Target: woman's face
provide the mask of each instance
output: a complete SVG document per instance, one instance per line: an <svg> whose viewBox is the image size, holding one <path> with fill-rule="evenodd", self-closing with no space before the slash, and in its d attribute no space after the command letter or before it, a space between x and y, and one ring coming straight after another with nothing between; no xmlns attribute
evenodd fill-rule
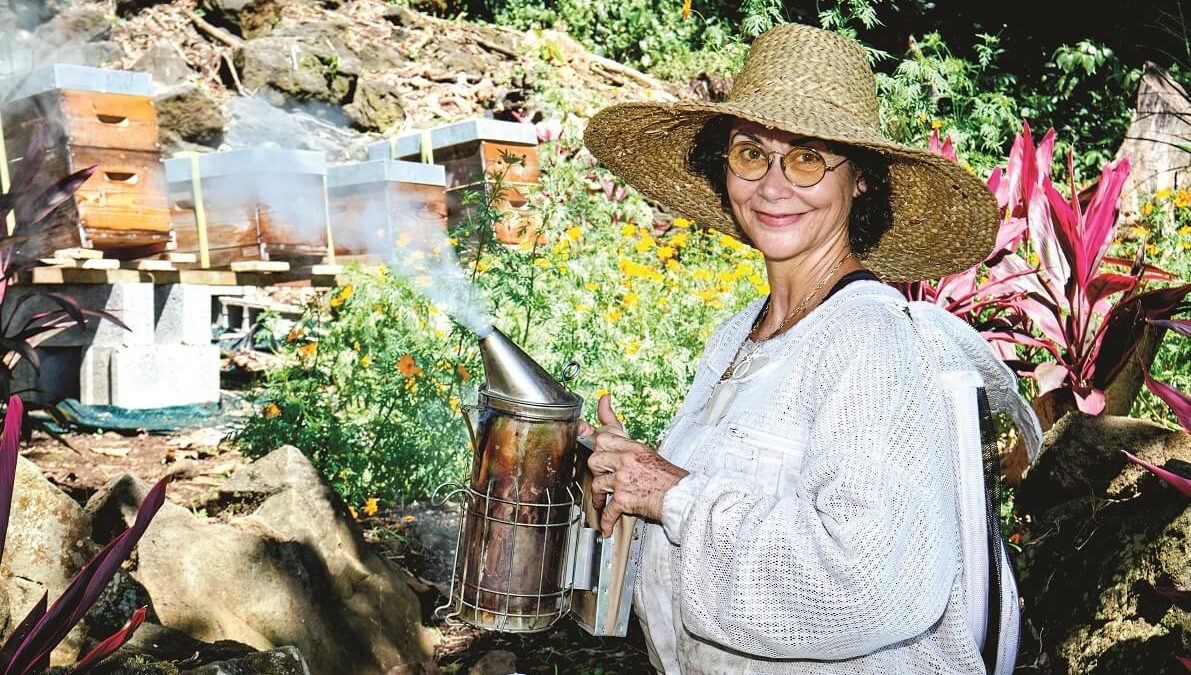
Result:
<svg viewBox="0 0 1191 675"><path fill-rule="evenodd" d="M734 214L744 233L769 261L812 260L830 252L847 250L847 226L853 198L863 192L864 186L850 162L841 162L846 158L828 150L825 143L741 120L730 131L728 147L741 142L751 142L761 146L764 152L784 153L796 146L814 148L824 157L827 167L840 166L825 173L821 181L811 187L798 187L785 177L775 156L767 173L758 180L743 180L726 167L727 190Z"/></svg>

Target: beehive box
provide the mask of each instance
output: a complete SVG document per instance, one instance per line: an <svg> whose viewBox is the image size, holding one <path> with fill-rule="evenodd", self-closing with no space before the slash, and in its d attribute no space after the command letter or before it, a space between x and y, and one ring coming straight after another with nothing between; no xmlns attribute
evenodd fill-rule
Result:
<svg viewBox="0 0 1191 675"><path fill-rule="evenodd" d="M445 187L445 172L442 166L383 159L328 167L327 177L330 218L336 254L375 261L392 260L396 241L403 236L408 239L443 240L447 227L447 209Z"/></svg>
<svg viewBox="0 0 1191 675"><path fill-rule="evenodd" d="M495 176L503 175L504 191L494 205L505 213L496 227L496 238L505 243L517 243L532 237L538 228L526 206L526 193L529 186L538 182L540 171L538 159L536 131L532 125L487 119L476 119L423 131L407 133L369 146L369 159L395 159L407 161L420 161L427 146L433 162L444 167L449 222L453 224L474 216L472 208L465 203L464 196L468 191L482 190L490 194Z"/></svg>
<svg viewBox="0 0 1191 675"><path fill-rule="evenodd" d="M114 258L134 258L168 249L172 238L151 81L147 74L59 64L45 67L8 82L11 87L1 111L9 174L18 180L34 135L40 128L45 134L46 148L32 185L38 191L77 171L96 164L99 170L47 222L36 238L37 258L52 254L56 248L95 248Z"/></svg>
<svg viewBox="0 0 1191 675"><path fill-rule="evenodd" d="M204 259L200 236L199 203L205 223L207 267L224 267L239 261L286 261L300 265L317 263L327 256L328 246L325 156L323 152L274 148L253 148L167 159L165 165L170 212L179 252L191 252ZM201 201L196 201L195 182L200 186ZM198 169L197 182L193 168L196 162Z"/></svg>

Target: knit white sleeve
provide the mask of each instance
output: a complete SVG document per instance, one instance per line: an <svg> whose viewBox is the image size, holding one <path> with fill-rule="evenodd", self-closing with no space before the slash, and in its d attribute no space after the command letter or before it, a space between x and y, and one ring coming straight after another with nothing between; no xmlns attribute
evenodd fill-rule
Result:
<svg viewBox="0 0 1191 675"><path fill-rule="evenodd" d="M866 333L825 352L819 379L827 389L814 395L822 402L811 427L797 490L778 499L748 481L717 474L685 478L664 500L663 524L670 539L680 545L676 583L683 626L698 637L738 651L769 658L843 659L867 654L924 633L943 615L957 570L953 525L944 506L951 481L946 445L948 418L941 398L916 364L908 324L889 330L871 325Z"/></svg>

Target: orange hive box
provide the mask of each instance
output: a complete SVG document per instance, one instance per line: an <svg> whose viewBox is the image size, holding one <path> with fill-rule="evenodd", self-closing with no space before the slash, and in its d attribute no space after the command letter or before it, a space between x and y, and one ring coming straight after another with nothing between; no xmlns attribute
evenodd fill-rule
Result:
<svg viewBox="0 0 1191 675"><path fill-rule="evenodd" d="M88 248L102 250L111 257L133 258L166 250L172 243L172 238L151 81L149 74L58 64L13 79L6 103L0 108L9 174L18 179L34 132L40 128L48 130L44 157L33 181L34 189L41 189L74 172L96 164L99 170L79 188L71 200L51 216L43 233L22 251L44 258L60 248Z"/></svg>
<svg viewBox="0 0 1191 675"><path fill-rule="evenodd" d="M318 263L328 254L328 242L325 154L319 151L272 148L252 148L171 158L165 161L171 219L176 233L178 251L196 253L202 265L221 268L240 261L285 261L300 265Z"/></svg>
<svg viewBox="0 0 1191 675"><path fill-rule="evenodd" d="M538 182L540 172L538 159L536 131L532 125L488 119L477 119L432 129L407 133L369 146L368 159L392 159L432 162L445 168L449 220L452 224L465 220L473 215L462 198L467 191L491 189L494 175L503 175L505 190L495 205L506 214L496 226L496 238L503 243L518 243L532 237L538 228L526 207L526 193L529 186Z"/></svg>

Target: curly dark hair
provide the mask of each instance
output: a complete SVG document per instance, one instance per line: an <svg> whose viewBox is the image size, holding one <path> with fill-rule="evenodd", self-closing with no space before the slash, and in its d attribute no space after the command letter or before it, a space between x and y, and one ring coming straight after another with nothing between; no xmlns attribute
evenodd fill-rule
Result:
<svg viewBox="0 0 1191 675"><path fill-rule="evenodd" d="M849 242L853 251L861 256L872 250L892 225L892 214L890 196L889 160L879 153L859 147L836 143L828 143L828 147L834 152L848 158L857 172L865 178L866 190L853 200L848 226ZM737 119L726 114L710 119L696 136L686 162L691 171L706 178L719 196L722 206L727 213L732 213L727 187L727 170L724 157L732 127Z"/></svg>

